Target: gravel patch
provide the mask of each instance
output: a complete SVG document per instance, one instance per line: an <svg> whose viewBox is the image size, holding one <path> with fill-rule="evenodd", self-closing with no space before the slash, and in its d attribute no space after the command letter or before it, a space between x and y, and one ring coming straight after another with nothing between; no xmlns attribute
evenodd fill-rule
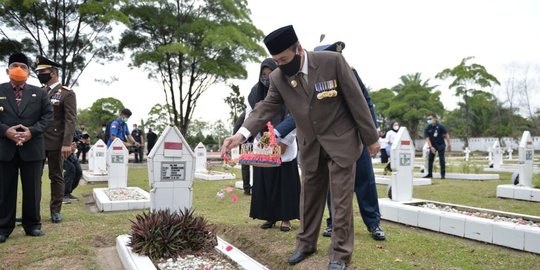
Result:
<svg viewBox="0 0 540 270"><path fill-rule="evenodd" d="M535 221L522 218L510 217L503 216L494 214L487 212L475 211L471 211L461 210L451 206L445 205L441 205L433 203L426 203L419 205L424 208L442 211L447 212L454 213L483 218L490 219L496 221L508 222L522 225L526 225L534 227L540 227L540 223Z"/></svg>
<svg viewBox="0 0 540 270"><path fill-rule="evenodd" d="M195 269L200 270L202 269L207 270L231 270L242 269L230 263L227 259L220 256L211 254L210 253L206 253L199 256L189 255L177 258L177 260L169 259L165 261L158 263L158 269L165 270L180 270L178 269L187 270Z"/></svg>
<svg viewBox="0 0 540 270"><path fill-rule="evenodd" d="M140 194L137 190L124 188L116 188L112 189L108 189L104 191L111 201L116 201L135 200L145 200L147 199L144 195Z"/></svg>

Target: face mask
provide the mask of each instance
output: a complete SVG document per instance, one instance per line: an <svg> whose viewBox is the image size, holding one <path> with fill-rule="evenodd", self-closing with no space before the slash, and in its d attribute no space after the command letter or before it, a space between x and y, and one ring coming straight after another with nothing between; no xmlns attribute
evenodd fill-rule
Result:
<svg viewBox="0 0 540 270"><path fill-rule="evenodd" d="M261 75L260 80L260 81L265 87L269 87L270 81L269 76Z"/></svg>
<svg viewBox="0 0 540 270"><path fill-rule="evenodd" d="M41 84L45 84L51 80L51 74L49 73L42 73L37 75L38 79L39 80Z"/></svg>
<svg viewBox="0 0 540 270"><path fill-rule="evenodd" d="M300 69L301 59L300 55L296 54L292 60L289 63L281 65L278 67L288 76L292 76L296 74Z"/></svg>
<svg viewBox="0 0 540 270"><path fill-rule="evenodd" d="M19 67L14 68L9 70L9 75L10 79L16 82L22 82L26 81L28 77L28 73L26 71Z"/></svg>
<svg viewBox="0 0 540 270"><path fill-rule="evenodd" d="M128 120L128 118L122 118L123 123L124 122L127 122Z"/></svg>
<svg viewBox="0 0 540 270"><path fill-rule="evenodd" d="M430 119L431 120L427 120L427 124L430 125L434 122Z"/></svg>
<svg viewBox="0 0 540 270"><path fill-rule="evenodd" d="M106 127L103 127L102 130L104 133L106 131Z"/></svg>
<svg viewBox="0 0 540 270"><path fill-rule="evenodd" d="M394 124L393 129L397 131L398 130L400 126L399 125L395 125Z"/></svg>

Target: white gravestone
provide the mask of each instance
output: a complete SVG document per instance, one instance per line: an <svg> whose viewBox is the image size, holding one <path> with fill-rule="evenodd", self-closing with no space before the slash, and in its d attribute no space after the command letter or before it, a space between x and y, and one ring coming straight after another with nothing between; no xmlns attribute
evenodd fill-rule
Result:
<svg viewBox="0 0 540 270"><path fill-rule="evenodd" d="M413 173L415 150L413 142L406 127L400 127L395 139L395 143L391 146L391 161L394 166L391 179L392 187L392 201L408 201L412 200L413 178Z"/></svg>
<svg viewBox="0 0 540 270"><path fill-rule="evenodd" d="M148 178L151 189L150 194L151 206L151 210L168 209L172 211L184 210L184 208L192 208L193 181L195 169L195 155L176 126L168 126L164 131L157 141L154 147L148 156Z"/></svg>
<svg viewBox="0 0 540 270"><path fill-rule="evenodd" d="M235 161L239 160L240 154L239 148L238 147L234 147L236 148L231 149L231 160Z"/></svg>
<svg viewBox="0 0 540 270"><path fill-rule="evenodd" d="M422 156L424 163L423 162L423 167L424 171L423 172L427 174L428 173L429 159L429 154L431 150L430 149L428 142L425 142L423 147L422 150Z"/></svg>
<svg viewBox="0 0 540 270"><path fill-rule="evenodd" d="M503 155L502 150L500 146L500 144L498 140L496 140L493 144L493 148L492 146L493 152L493 168L497 168L496 169L500 168L503 163Z"/></svg>
<svg viewBox="0 0 540 270"><path fill-rule="evenodd" d="M493 162L493 152L491 147L487 147L488 157L488 164L490 164L490 166Z"/></svg>
<svg viewBox="0 0 540 270"><path fill-rule="evenodd" d="M118 138L116 138L109 147L107 151L107 161L109 178L108 183L108 188L127 188L128 166L128 157L129 153L123 142Z"/></svg>
<svg viewBox="0 0 540 270"><path fill-rule="evenodd" d="M470 157L470 154L471 152L467 146L463 152L465 153L465 161L469 161Z"/></svg>
<svg viewBox="0 0 540 270"><path fill-rule="evenodd" d="M93 172L94 168L94 153L95 145L93 145L87 153L88 167L88 171Z"/></svg>
<svg viewBox="0 0 540 270"><path fill-rule="evenodd" d="M513 160L512 153L513 155L513 149L510 145L507 149L508 155L508 160Z"/></svg>
<svg viewBox="0 0 540 270"><path fill-rule="evenodd" d="M196 162L196 167L195 172L206 173L207 171L207 166L206 168L207 162L207 152L205 147L201 142L196 146L195 150Z"/></svg>
<svg viewBox="0 0 540 270"><path fill-rule="evenodd" d="M534 148L532 138L529 131L525 131L522 136L519 146L519 163L520 161L519 170L519 185L521 186L532 187L533 170Z"/></svg>
<svg viewBox="0 0 540 270"><path fill-rule="evenodd" d="M107 147L105 143L100 139L92 146L93 150L93 168L88 170L92 171L95 174L106 174L107 172Z"/></svg>

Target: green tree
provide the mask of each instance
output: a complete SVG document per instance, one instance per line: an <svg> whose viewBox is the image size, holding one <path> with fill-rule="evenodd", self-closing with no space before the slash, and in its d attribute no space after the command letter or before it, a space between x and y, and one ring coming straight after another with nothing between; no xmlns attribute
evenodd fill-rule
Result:
<svg viewBox="0 0 540 270"><path fill-rule="evenodd" d="M110 97L106 98L101 98L95 101L90 107L85 109L79 110L78 115L78 122L85 124L88 130L101 130L102 125L116 118L120 112L124 107L123 103L120 100Z"/></svg>
<svg viewBox="0 0 540 270"><path fill-rule="evenodd" d="M436 87L428 85L430 80L422 81L420 72L415 74L412 74L401 76L401 83L391 88L397 93L391 101L388 108L384 112L387 117L400 122L402 126L406 126L413 138L417 138L423 135L418 125L422 124L420 127L424 126L423 121L428 113L435 113L442 115L444 111L444 107L440 100L440 91L432 91Z"/></svg>
<svg viewBox="0 0 540 270"><path fill-rule="evenodd" d="M238 119L238 116L244 112L246 108L245 100L244 96L240 94L240 90L238 85L233 84L229 87L231 87L231 92L228 97L225 98L225 102L229 105L230 109L230 117L232 125L234 125Z"/></svg>
<svg viewBox="0 0 540 270"><path fill-rule="evenodd" d="M379 128L384 131L388 128L391 123L387 123L391 120L387 116L385 112L390 106L392 101L396 94L389 88L384 88L377 91L371 92L370 95L372 102L374 105L375 113L376 111L378 121L380 121Z"/></svg>
<svg viewBox="0 0 540 270"><path fill-rule="evenodd" d="M74 85L89 63L110 60L115 56L114 51L115 46L111 37L112 22L128 23L128 19L118 9L120 0L84 0L50 1L28 0L23 1L17 0L0 0L0 60L14 51L22 51L27 53L44 55L51 60L62 64L61 80L62 84L70 86Z"/></svg>
<svg viewBox="0 0 540 270"><path fill-rule="evenodd" d="M166 102L173 107L173 123L178 126L183 134L187 131L199 97L213 84L232 79L246 79L247 73L244 65L249 62L254 62L266 54L264 50L258 43L263 37L263 33L252 24L246 0L187 0L183 1L155 0L152 1L133 1L121 10L129 16L132 27L123 32L119 47L120 51L131 49L133 65L148 70L151 77L160 79L167 97Z"/></svg>
<svg viewBox="0 0 540 270"><path fill-rule="evenodd" d="M169 105L155 104L149 111L148 117L144 123L145 128L152 128L157 134L161 134L168 125L172 123L171 117L171 113L172 109Z"/></svg>
<svg viewBox="0 0 540 270"><path fill-rule="evenodd" d="M449 87L455 91L455 96L460 97L463 103L463 116L465 123L465 146L468 146L468 139L471 135L472 124L470 110L471 110L470 99L471 96L478 94L478 92L483 91L482 88L486 88L494 86L495 84L500 85L497 79L486 70L484 66L474 63L470 65L466 62L474 57L466 57L456 66L452 68L447 68L436 75L436 78L443 79L452 78L453 80Z"/></svg>

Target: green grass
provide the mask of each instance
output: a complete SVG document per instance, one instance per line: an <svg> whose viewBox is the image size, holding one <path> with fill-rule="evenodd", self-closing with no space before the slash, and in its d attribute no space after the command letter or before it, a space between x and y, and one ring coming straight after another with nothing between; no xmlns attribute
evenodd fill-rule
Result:
<svg viewBox="0 0 540 270"><path fill-rule="evenodd" d="M388 241L378 242L371 239L362 222L355 201L355 248L350 269L540 269L540 255L524 252L389 222L383 221L382 225L388 237ZM46 235L38 238L26 237L21 227L17 227L6 243L0 245L0 269L101 269L97 252L98 248L114 246L116 235L129 233L130 219L142 211L102 213L94 213L81 201L63 206L64 223L51 225L48 207L50 195L49 180L44 176L43 183L42 214L43 228ZM203 215L216 225L221 236L250 255L273 269L287 268L286 258L295 248L295 232L283 233L276 229L262 230L257 227L263 222L249 218L250 196L245 196L238 190L233 191L240 197L237 202L231 202L231 194L227 193L224 199L217 198L216 194L220 189L233 185L236 180L224 181L203 181L195 180L194 185L194 206L198 214ZM509 174L501 174L501 181L477 181L435 180L431 186L414 187L414 197L419 198L525 214L540 216L540 204L522 201L499 199L495 197L496 185L510 183ZM320 237L317 254L291 269L325 269L327 264L327 251L329 244L329 238ZM148 191L147 168L129 168L129 186L139 186ZM106 184L81 185L75 192L75 196L90 195L94 187L105 187ZM379 197L385 197L386 186L378 186ZM300 221L292 221L293 229L297 229Z"/></svg>

